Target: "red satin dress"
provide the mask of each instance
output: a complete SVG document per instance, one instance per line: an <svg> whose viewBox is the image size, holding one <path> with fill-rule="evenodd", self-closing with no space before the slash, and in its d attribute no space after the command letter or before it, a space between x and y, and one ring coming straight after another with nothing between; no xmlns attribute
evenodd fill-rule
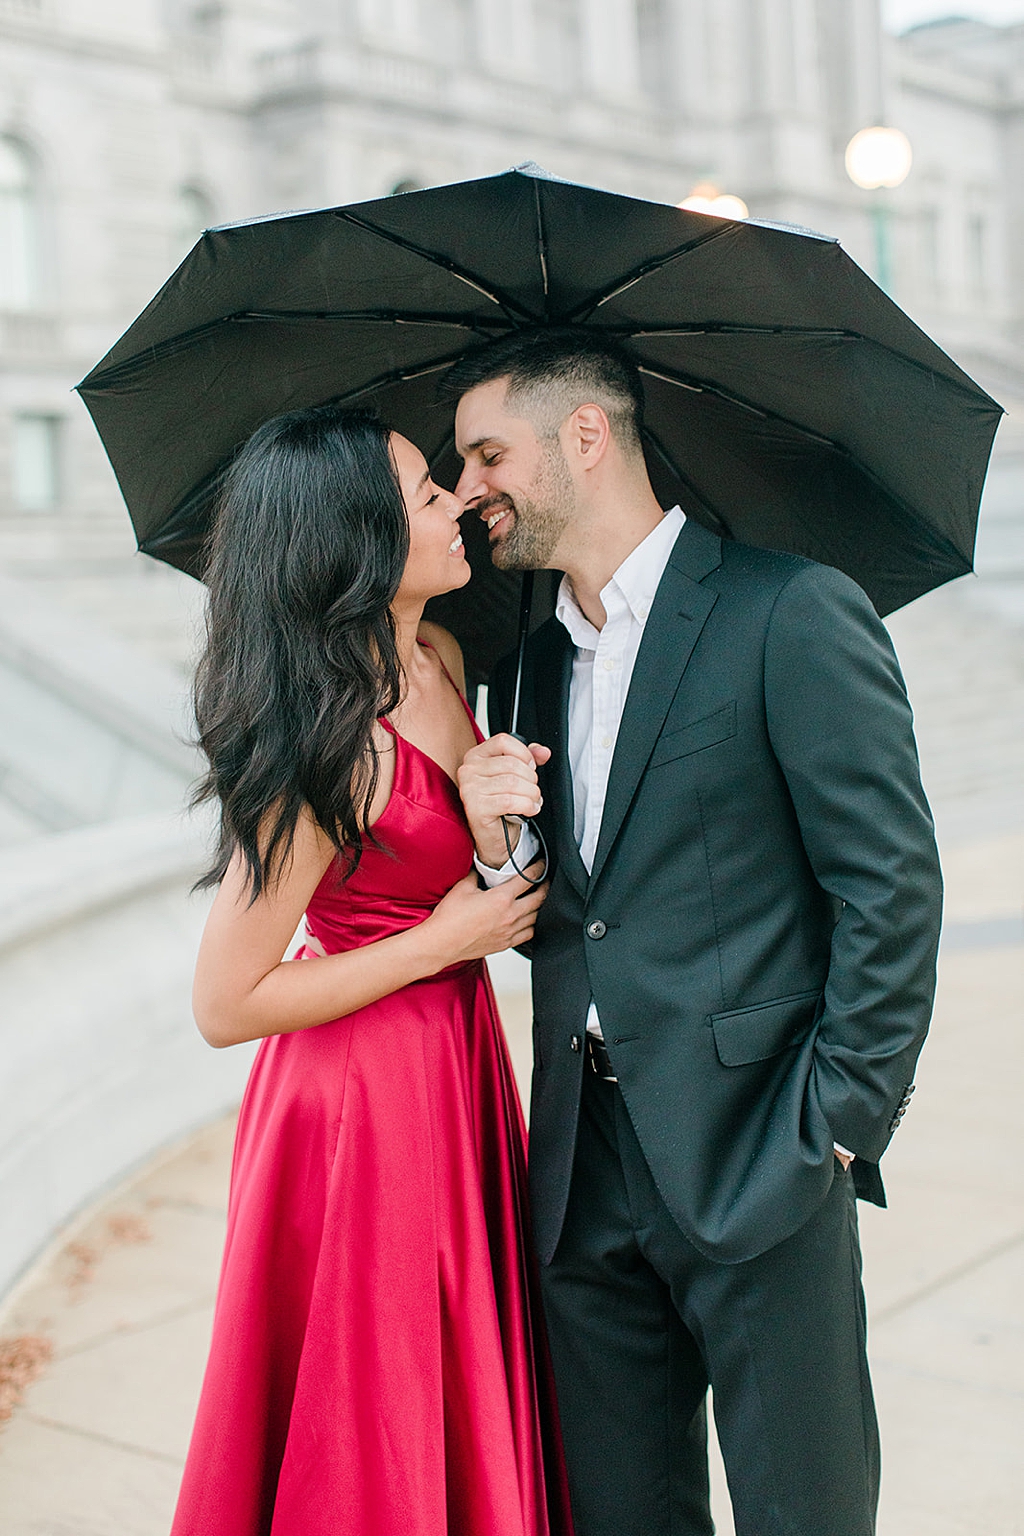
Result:
<svg viewBox="0 0 1024 1536"><path fill-rule="evenodd" d="M486 966L480 961L449 968L336 1021L263 1041L242 1104L234 1156L227 1236L210 1354L172 1536L567 1536L571 1528L549 1366L528 1239L524 1123ZM330 869L309 904L306 925L328 954L370 943L421 921L471 866L472 846L456 787L433 760L397 734L394 789L374 831L384 848L367 847L355 874L345 883Z"/></svg>

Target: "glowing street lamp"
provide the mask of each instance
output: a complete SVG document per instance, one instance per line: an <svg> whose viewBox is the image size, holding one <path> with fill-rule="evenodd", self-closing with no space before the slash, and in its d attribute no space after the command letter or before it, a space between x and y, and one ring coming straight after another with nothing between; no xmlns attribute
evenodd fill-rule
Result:
<svg viewBox="0 0 1024 1536"><path fill-rule="evenodd" d="M701 182L696 185L685 199L676 205L681 209L704 213L723 218L741 220L749 217L749 209L745 202L737 196L720 192L717 186L709 182Z"/></svg>
<svg viewBox="0 0 1024 1536"><path fill-rule="evenodd" d="M889 221L890 212L883 189L892 189L902 184L911 169L913 154L909 140L900 130L881 126L873 126L861 130L852 137L845 151L845 165L848 176L861 189L878 192L871 209L875 236L877 282L888 293L891 285L891 245Z"/></svg>

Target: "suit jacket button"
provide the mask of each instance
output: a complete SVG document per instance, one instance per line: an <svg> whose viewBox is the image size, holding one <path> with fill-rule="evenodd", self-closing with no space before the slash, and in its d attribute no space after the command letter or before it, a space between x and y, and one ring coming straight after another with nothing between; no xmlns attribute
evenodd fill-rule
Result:
<svg viewBox="0 0 1024 1536"><path fill-rule="evenodd" d="M599 940L604 937L607 931L607 926L603 921L598 919L591 922L587 925L586 931L588 936L594 940Z"/></svg>

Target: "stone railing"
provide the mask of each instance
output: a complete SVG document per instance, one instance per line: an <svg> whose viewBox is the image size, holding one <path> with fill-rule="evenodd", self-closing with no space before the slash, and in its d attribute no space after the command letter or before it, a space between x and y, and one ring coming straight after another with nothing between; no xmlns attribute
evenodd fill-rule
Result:
<svg viewBox="0 0 1024 1536"><path fill-rule="evenodd" d="M238 1102L252 1053L249 1047L216 1053L205 1046L191 1021L189 999L195 951L208 902L188 894L203 856L200 827L161 812L32 840L0 856L0 1296L74 1212L161 1147Z"/></svg>
<svg viewBox="0 0 1024 1536"><path fill-rule="evenodd" d="M179 812L199 765L191 745L186 679L145 652L98 630L27 583L0 576L0 1296L73 1214L159 1149L238 1101L252 1050L211 1052L190 1020L190 986L195 953L208 902L188 894L204 859L205 822Z"/></svg>

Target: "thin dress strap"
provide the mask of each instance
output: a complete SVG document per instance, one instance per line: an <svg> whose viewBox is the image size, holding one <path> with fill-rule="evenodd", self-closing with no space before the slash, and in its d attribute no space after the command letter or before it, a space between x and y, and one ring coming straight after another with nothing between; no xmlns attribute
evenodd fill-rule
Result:
<svg viewBox="0 0 1024 1536"><path fill-rule="evenodd" d="M417 637L417 643L421 646L430 650L434 653L445 676L455 691L467 714L473 726L475 734L480 734L475 715L467 699L458 686L448 670L437 648L428 641Z"/></svg>

